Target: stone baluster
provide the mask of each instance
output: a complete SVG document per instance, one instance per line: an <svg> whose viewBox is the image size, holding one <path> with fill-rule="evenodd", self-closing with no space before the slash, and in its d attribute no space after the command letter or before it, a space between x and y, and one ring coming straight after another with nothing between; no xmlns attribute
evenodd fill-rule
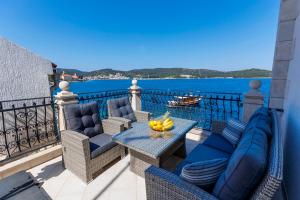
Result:
<svg viewBox="0 0 300 200"><path fill-rule="evenodd" d="M139 82L135 79L133 79L132 82L132 86L130 88L130 92L132 96L131 102L132 108L135 111L141 111L141 89L138 85L137 87L137 82Z"/></svg>
<svg viewBox="0 0 300 200"><path fill-rule="evenodd" d="M248 121L252 115L257 109L263 105L264 105L264 97L261 92L260 89L262 84L260 80L252 80L249 85L251 90L244 95L243 106L243 120L244 122L248 122Z"/></svg>
<svg viewBox="0 0 300 200"><path fill-rule="evenodd" d="M62 81L59 83L59 87L62 91L60 92L55 95L56 101L55 101L58 106L58 120L59 130L61 131L66 130L66 124L63 110L65 105L72 104L78 104L77 95L72 92L69 91L69 83L66 81Z"/></svg>

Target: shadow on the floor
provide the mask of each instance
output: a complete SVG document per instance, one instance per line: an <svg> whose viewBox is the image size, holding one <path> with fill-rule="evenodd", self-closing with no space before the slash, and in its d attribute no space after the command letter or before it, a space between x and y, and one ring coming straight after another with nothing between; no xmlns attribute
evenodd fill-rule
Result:
<svg viewBox="0 0 300 200"><path fill-rule="evenodd" d="M57 177L58 176L65 170L62 163L62 160L60 160L52 164L48 165L41 169L41 172L36 175L35 178L37 181L42 182L43 182L53 177Z"/></svg>
<svg viewBox="0 0 300 200"><path fill-rule="evenodd" d="M125 170L126 172L127 168L128 170L129 164L128 162L125 167L120 171L118 173L115 177L113 177L111 181L97 194L96 194L94 198L92 198L92 200L96 200L97 199L111 186L118 178L118 177L122 176L120 175L124 173Z"/></svg>

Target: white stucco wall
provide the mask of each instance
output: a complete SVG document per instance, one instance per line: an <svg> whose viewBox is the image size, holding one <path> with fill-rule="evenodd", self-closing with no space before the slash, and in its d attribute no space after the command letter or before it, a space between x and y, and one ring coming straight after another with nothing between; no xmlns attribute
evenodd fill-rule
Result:
<svg viewBox="0 0 300 200"><path fill-rule="evenodd" d="M4 38L0 37L0 100L6 100L28 98L50 96L50 88L48 80L48 74L53 74L52 67L52 63L48 60L34 54L25 49L20 47Z"/></svg>
<svg viewBox="0 0 300 200"><path fill-rule="evenodd" d="M285 131L286 140L285 149L285 185L288 197L288 199L300 199L299 188L300 190L300 15L298 15L295 25L294 36L294 47L293 58L290 63L287 80L286 97L284 101L283 127ZM298 11L300 11L300 0L298 0Z"/></svg>

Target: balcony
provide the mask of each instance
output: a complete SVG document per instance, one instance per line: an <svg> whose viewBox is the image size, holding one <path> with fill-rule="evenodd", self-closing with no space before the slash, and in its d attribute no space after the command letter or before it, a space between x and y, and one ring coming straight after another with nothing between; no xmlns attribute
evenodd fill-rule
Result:
<svg viewBox="0 0 300 200"><path fill-rule="evenodd" d="M145 179L137 175L130 170L130 156L116 159L104 168L99 171L92 181L87 184L70 171L64 168L62 158L60 130L62 125L60 109L62 99L57 96L55 102L53 97L17 100L2 102L0 109L2 125L0 134L1 140L0 154L1 152L0 178L14 178L14 174L23 170L32 175L34 181L44 196L51 199L131 199L147 199ZM168 111L172 117L196 121L195 127L187 132L185 138L185 147L187 156L200 144L204 142L211 134L215 121L225 121L231 118L238 119L249 117L254 111L253 106L257 107L264 104L258 91L259 86L254 86L248 96L236 93L222 93L208 92L204 93L192 91L165 91L156 89L146 90L140 89L136 90L137 85L133 82L130 90L103 91L92 93L73 94L62 87L67 97L62 95L65 101L82 104L97 101L101 120L108 118L107 100L123 97L128 97L131 101L132 107L152 113L152 118L158 117ZM172 154L159 166L170 172L174 171L176 167L184 158ZM21 191L16 195L30 195L22 197L26 199L34 199L34 193L26 194ZM251 93L251 103L247 101Z"/></svg>

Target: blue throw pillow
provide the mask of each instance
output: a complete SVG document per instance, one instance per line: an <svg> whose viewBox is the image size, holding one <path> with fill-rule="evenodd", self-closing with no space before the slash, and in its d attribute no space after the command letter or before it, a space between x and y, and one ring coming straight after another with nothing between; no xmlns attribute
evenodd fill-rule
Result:
<svg viewBox="0 0 300 200"><path fill-rule="evenodd" d="M242 134L246 127L246 123L243 122L238 120L233 119L229 119L225 128L222 133L222 136L227 139L230 143L234 145L238 144L239 141Z"/></svg>
<svg viewBox="0 0 300 200"><path fill-rule="evenodd" d="M182 170L181 174L181 178L195 185L202 187L210 186L216 182L221 174L225 171L228 162L227 158L217 158L219 159L215 159L198 162L193 163L185 165Z"/></svg>

